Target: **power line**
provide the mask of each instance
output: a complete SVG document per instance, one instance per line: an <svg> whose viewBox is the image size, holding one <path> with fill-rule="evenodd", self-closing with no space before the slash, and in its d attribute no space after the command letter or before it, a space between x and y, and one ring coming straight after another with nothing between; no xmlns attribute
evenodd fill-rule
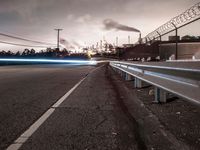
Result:
<svg viewBox="0 0 200 150"><path fill-rule="evenodd" d="M35 46L23 44L15 43L4 41L0 41L0 43L12 45L19 46L28 47L32 47L43 48L47 48L47 46L43 46L37 45Z"/></svg>
<svg viewBox="0 0 200 150"><path fill-rule="evenodd" d="M3 36L16 39L25 41L32 42L40 44L49 45L56 45L51 43L46 42L42 42L28 39L19 37L17 36L10 35L2 33L0 33L1 36Z"/></svg>

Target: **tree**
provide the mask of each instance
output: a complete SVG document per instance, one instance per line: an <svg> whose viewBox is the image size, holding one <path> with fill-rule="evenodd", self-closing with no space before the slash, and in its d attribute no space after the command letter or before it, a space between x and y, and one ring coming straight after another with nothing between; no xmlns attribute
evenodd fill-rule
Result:
<svg viewBox="0 0 200 150"><path fill-rule="evenodd" d="M24 51L22 53L23 56L29 55L30 54L30 50L28 49L24 49Z"/></svg>
<svg viewBox="0 0 200 150"><path fill-rule="evenodd" d="M30 52L31 55L35 55L36 51L33 49L31 49Z"/></svg>
<svg viewBox="0 0 200 150"><path fill-rule="evenodd" d="M199 38L195 36L186 35L182 37L181 40L198 40Z"/></svg>

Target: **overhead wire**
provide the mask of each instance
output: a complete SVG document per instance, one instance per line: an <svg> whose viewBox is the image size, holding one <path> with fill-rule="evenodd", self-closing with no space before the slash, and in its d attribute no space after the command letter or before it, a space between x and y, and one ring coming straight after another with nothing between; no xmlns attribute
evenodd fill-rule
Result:
<svg viewBox="0 0 200 150"><path fill-rule="evenodd" d="M44 48L48 47L47 46L35 45L29 45L16 43L11 42L3 41L0 40L0 43L5 44L13 45L17 46L30 47Z"/></svg>
<svg viewBox="0 0 200 150"><path fill-rule="evenodd" d="M51 43L38 41L29 39L16 36L10 35L4 33L0 33L1 36L3 36L16 39L26 41L40 44L49 45L56 45Z"/></svg>

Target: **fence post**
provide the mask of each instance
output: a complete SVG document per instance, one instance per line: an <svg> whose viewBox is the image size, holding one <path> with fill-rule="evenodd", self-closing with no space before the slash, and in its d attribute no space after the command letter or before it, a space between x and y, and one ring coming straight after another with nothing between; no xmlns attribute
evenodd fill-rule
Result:
<svg viewBox="0 0 200 150"><path fill-rule="evenodd" d="M161 41L162 41L162 37L160 33L157 31L156 32L158 33L160 40Z"/></svg>
<svg viewBox="0 0 200 150"><path fill-rule="evenodd" d="M176 46L175 51L175 58L177 61L178 57L178 29L174 23L172 22L171 24L174 26L176 34L175 36L176 38L176 45L175 48Z"/></svg>

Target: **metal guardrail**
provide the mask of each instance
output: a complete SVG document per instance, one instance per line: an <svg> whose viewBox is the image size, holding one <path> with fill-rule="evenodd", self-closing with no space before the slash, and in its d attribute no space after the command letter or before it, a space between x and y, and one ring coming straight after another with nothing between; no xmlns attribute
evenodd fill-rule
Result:
<svg viewBox="0 0 200 150"><path fill-rule="evenodd" d="M176 65L164 65L166 64L160 65L152 65L150 62L149 64L133 63L117 61L111 61L110 64L112 67L128 74L157 87L163 90L167 91L185 99L197 104L200 104L200 68L198 67L193 67L189 68L183 66L179 67L176 62Z"/></svg>

